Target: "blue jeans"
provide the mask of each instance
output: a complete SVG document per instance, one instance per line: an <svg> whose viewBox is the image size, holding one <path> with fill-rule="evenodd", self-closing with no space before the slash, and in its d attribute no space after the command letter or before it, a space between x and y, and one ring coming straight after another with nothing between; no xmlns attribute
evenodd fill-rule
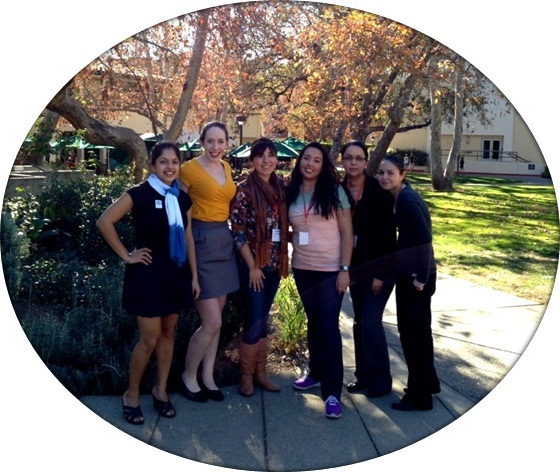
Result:
<svg viewBox="0 0 560 472"><path fill-rule="evenodd" d="M336 280L339 272L325 272L305 270L293 268L294 279L306 313L308 325L307 332L310 376L321 383L321 394L324 401L331 395L340 400L342 391L343 371L342 343L339 322L339 316L343 298L343 294L339 294L336 288Z"/></svg>
<svg viewBox="0 0 560 472"><path fill-rule="evenodd" d="M246 313L243 325L242 342L249 344L255 344L261 339L267 337L269 313L280 283L280 275L278 270L269 270L263 269L264 278L263 281L263 289L260 291L256 291L249 286L249 268L243 261L239 261L239 273L241 294L244 304Z"/></svg>
<svg viewBox="0 0 560 472"><path fill-rule="evenodd" d="M383 392L390 391L392 387L392 380L386 336L382 321L385 308L394 286L394 279L384 280L383 288L377 295L372 292L372 281L362 281L351 284L350 289L354 314L353 332L356 366L355 376L358 383L365 385L373 392Z"/></svg>

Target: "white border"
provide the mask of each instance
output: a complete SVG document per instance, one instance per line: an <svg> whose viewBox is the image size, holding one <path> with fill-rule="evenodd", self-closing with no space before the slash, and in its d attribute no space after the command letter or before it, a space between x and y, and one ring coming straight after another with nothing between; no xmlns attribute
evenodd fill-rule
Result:
<svg viewBox="0 0 560 472"><path fill-rule="evenodd" d="M3 48L3 112L1 116L4 140L1 189L5 189L9 172L18 149L33 121L65 81L110 47L138 31L193 9L183 1L160 0L153 6L128 0L116 1L99 0L82 9L74 1L58 0L31 5L27 2L13 2L3 13L3 25L0 31ZM84 408L51 376L29 344L13 312L4 284L0 284L3 311L0 317L0 373L3 379L0 394L0 426L4 434L0 462L6 470L48 465L59 470L148 470L187 466L183 459L144 445L112 427ZM512 4L475 0L452 7L447 0L399 1L371 1L366 8L358 1L329 2L373 12L401 22L433 37L468 59L505 93L531 129L554 176L559 172L555 157L556 120L552 118L556 95L553 66L558 53L557 16L553 2L535 1L523 9ZM554 334L560 333L559 319L551 313L557 311L557 283L546 314L534 338L515 367L493 391L468 414L432 436L403 450L366 463L337 469L359 470L372 467L382 471L415 463L422 470L514 469L557 470L559 462L553 431L559 421L559 413L554 401L559 390L557 377L559 350ZM196 8L215 6L229 2L198 0ZM189 465L201 470L212 469L194 462Z"/></svg>

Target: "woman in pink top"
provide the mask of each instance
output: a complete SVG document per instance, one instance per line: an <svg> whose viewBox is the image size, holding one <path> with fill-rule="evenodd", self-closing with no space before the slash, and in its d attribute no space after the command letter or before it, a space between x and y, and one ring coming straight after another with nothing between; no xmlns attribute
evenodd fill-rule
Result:
<svg viewBox="0 0 560 472"><path fill-rule="evenodd" d="M325 149L320 143L312 142L302 149L298 157L287 188L288 214L293 233L292 238L293 251L292 266L295 281L305 309L308 325L309 374L294 382L294 388L302 390L320 386L322 398L325 402L325 415L329 418L339 418L342 412L340 401L343 379L342 342L339 327L339 316L344 293L349 285L349 268L353 245L353 236L350 205L346 193L340 184L337 172Z"/></svg>

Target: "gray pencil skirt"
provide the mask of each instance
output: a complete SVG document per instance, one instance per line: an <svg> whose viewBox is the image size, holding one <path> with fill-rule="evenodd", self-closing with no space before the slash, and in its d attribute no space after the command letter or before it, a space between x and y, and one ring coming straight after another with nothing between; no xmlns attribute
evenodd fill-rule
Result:
<svg viewBox="0 0 560 472"><path fill-rule="evenodd" d="M239 289L239 278L233 238L227 222L205 222L192 220L192 231L195 244L198 275L201 292L199 299L210 299L233 292Z"/></svg>

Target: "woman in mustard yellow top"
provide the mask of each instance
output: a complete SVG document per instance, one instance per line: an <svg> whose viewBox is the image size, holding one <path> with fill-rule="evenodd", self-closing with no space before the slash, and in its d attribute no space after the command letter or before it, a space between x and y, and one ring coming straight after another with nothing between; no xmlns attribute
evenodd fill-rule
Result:
<svg viewBox="0 0 560 472"><path fill-rule="evenodd" d="M223 401L223 395L215 383L213 374L222 321L222 313L228 294L237 290L239 285L233 238L228 223L230 204L236 193L236 186L232 177L231 166L222 159L228 147L229 137L226 126L220 122L210 122L204 126L200 138L204 153L200 156L182 164L179 177L193 202L192 211L192 230L195 243L198 274L201 293L195 305L201 319L201 325L189 341L182 378L183 393L190 400L202 402L209 398L216 401ZM202 363L200 385L197 378L198 367Z"/></svg>

